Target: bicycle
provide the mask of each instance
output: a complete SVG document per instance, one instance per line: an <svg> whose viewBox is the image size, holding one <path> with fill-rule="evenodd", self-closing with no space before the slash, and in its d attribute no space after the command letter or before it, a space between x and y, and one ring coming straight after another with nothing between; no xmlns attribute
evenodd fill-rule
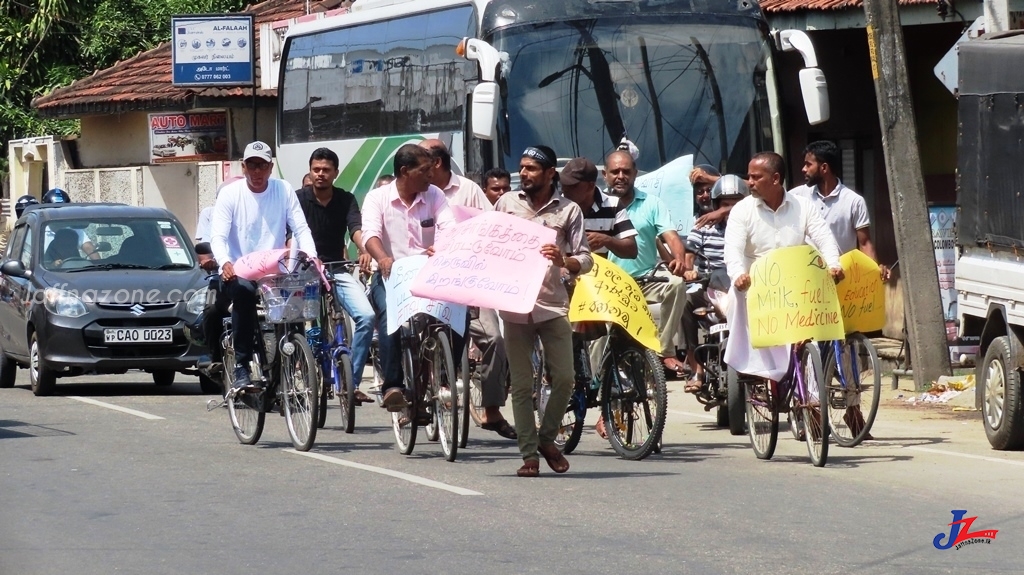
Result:
<svg viewBox="0 0 1024 575"><path fill-rule="evenodd" d="M622 458L639 461L654 452L659 452L667 413L667 386L662 362L657 354L638 343L620 326L613 323L608 331L608 342L600 361L600 377L595 377L591 369L588 340L603 336L603 323L587 326L598 329L584 330L578 323L573 335L574 388L555 442L567 455L577 447L582 434L587 409L600 407L608 434L608 439L614 451ZM537 422L542 420L551 385L545 381L543 348L537 341L533 361ZM665 282L669 279L650 274L636 278L637 283Z"/></svg>
<svg viewBox="0 0 1024 575"><path fill-rule="evenodd" d="M352 336L351 326L340 303L334 297L334 274L350 273L359 262L344 261L325 264L325 275L329 287L321 292L318 325L307 330L307 339L313 351L322 384L319 407L318 428L323 428L326 422L327 406L329 399L338 398L341 410L342 426L346 433L354 432L355 416L355 408L360 404L355 398L354 375L352 371L351 350L349 346Z"/></svg>
<svg viewBox="0 0 1024 575"><path fill-rule="evenodd" d="M828 403L831 416L830 429L836 444L842 447L853 447L859 444L868 436L878 411L881 391L881 367L877 352L870 339L858 332L853 332L841 341L837 340L828 345L822 345L824 364L824 381L827 386ZM864 405L865 393L869 401L869 410L859 418L856 411Z"/></svg>
<svg viewBox="0 0 1024 575"><path fill-rule="evenodd" d="M761 378L739 379L743 383L748 432L755 455L760 459L769 460L773 455L777 444L780 412L784 411L791 416L791 429L798 440L803 439L806 443L812 464L819 468L826 464L829 444L829 429L828 402L819 400L826 392L822 371L822 363L818 345L812 341L790 346L790 360L786 375L777 382Z"/></svg>
<svg viewBox="0 0 1024 575"><path fill-rule="evenodd" d="M236 363L232 339L232 326L230 317L224 319L222 342L224 369L228 390L225 397L230 420L237 438L242 444L252 445L258 442L264 427L266 413L279 409L283 413L293 446L300 451L308 451L315 441L319 407L319 382L314 381L316 364L305 334L305 321L316 319L318 311L316 303L319 299L320 277L311 260L304 259L296 272L258 279L257 333L250 370L254 388L233 388L233 375Z"/></svg>
<svg viewBox="0 0 1024 575"><path fill-rule="evenodd" d="M415 446L418 426L427 427L436 421L438 437L446 460L450 462L455 461L459 444L459 393L452 393L452 388L455 383L455 371L451 345L450 326L426 314L416 314L401 327L402 357L403 372L409 406L405 412L392 412L392 421L397 450L404 455L411 455Z"/></svg>

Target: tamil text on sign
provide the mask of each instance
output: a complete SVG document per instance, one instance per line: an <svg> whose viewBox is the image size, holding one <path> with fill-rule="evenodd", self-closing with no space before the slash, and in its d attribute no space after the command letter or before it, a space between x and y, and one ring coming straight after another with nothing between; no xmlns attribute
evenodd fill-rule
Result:
<svg viewBox="0 0 1024 575"><path fill-rule="evenodd" d="M419 313L425 313L439 319L449 325L459 334L463 334L466 323L466 306L439 300L415 296L409 291L414 279L428 261L428 255L420 255L402 258L394 262L389 278L385 280L387 315L387 333L393 333L410 318Z"/></svg>
<svg viewBox="0 0 1024 575"><path fill-rule="evenodd" d="M550 262L540 254L541 245L555 242L555 230L509 214L489 211L458 224L437 241L435 256L430 258L412 284L411 291L418 296L516 313L529 313L534 307L543 280Z"/></svg>
<svg viewBox="0 0 1024 575"><path fill-rule="evenodd" d="M593 255L594 266L588 274L579 276L570 304L569 313L569 321L603 321L612 322L619 325L641 344L655 351L660 351L657 329L643 293L633 278L616 265L598 255Z"/></svg>

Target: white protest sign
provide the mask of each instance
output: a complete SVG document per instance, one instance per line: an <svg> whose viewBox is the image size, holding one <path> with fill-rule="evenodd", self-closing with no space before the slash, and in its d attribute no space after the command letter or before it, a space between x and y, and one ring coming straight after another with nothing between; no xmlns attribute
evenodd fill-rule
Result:
<svg viewBox="0 0 1024 575"><path fill-rule="evenodd" d="M465 332L467 306L413 296L410 289L414 280L429 258L425 255L419 255L402 258L394 262L389 278L384 280L386 292L387 320L387 333L391 334L397 331L401 325L418 313L425 313L434 317L449 325L461 335Z"/></svg>

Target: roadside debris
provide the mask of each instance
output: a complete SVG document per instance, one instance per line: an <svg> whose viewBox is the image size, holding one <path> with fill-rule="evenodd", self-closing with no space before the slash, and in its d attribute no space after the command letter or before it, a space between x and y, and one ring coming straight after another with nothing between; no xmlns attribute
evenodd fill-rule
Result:
<svg viewBox="0 0 1024 575"><path fill-rule="evenodd" d="M942 376L925 392L918 395L913 395L905 399L906 402L911 404L924 403L946 403L968 390L973 388L975 384L975 376L972 374L964 376ZM897 399L902 398L904 394L900 394Z"/></svg>

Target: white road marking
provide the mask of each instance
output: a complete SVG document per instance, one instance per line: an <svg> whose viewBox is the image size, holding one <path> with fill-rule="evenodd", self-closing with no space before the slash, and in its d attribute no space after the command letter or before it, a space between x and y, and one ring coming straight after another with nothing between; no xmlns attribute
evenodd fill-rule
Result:
<svg viewBox="0 0 1024 575"><path fill-rule="evenodd" d="M100 401L94 399L77 396L66 396L70 399L76 400L85 403L117 411L136 416L144 419L153 420L162 420L166 418L136 410Z"/></svg>
<svg viewBox="0 0 1024 575"><path fill-rule="evenodd" d="M943 455L974 459L991 462L1020 466L1024 466L1024 461L1017 461L977 455L942 450L916 446L900 446L905 449Z"/></svg>
<svg viewBox="0 0 1024 575"><path fill-rule="evenodd" d="M668 413L694 418L710 420L717 420L716 416L713 416L705 413L701 413L682 411L669 409L667 412Z"/></svg>
<svg viewBox="0 0 1024 575"><path fill-rule="evenodd" d="M302 452L292 449L285 449L284 452L303 456L334 464L388 476L425 486L451 492L460 495L484 495L479 492L455 486L413 475L384 468L353 462L317 453L307 452Z"/></svg>

